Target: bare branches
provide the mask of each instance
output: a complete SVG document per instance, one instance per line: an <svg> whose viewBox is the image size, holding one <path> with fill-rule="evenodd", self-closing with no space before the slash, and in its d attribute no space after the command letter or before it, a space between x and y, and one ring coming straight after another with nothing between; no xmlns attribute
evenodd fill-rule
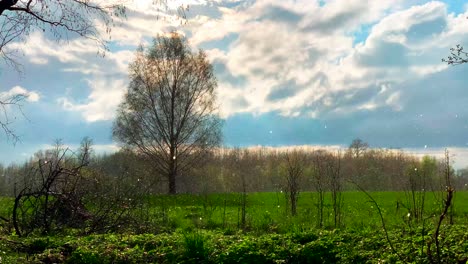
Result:
<svg viewBox="0 0 468 264"><path fill-rule="evenodd" d="M3 130L7 137L7 138L12 139L13 142L17 142L19 140L19 136L11 129L11 125L12 121L9 114L11 108L17 108L22 115L21 104L24 99L25 101L26 95L22 94L8 95L4 98L0 92L0 126Z"/></svg>
<svg viewBox="0 0 468 264"><path fill-rule="evenodd" d="M67 40L71 37L81 37L93 40L105 51L106 49L106 43L100 35L97 26L96 21L101 21L109 31L112 21L112 16L125 16L125 8L121 5L116 4L112 5L105 5L88 0L68 0L64 1L54 0L46 0L42 1L30 0L0 0L0 58L9 66L21 74L23 68L16 60L15 56L19 50L15 49L10 43L24 41L29 34L36 29L50 34L58 41ZM21 106L20 104L25 97L21 95L16 95L5 98L0 93L0 125L7 136L15 142L19 139L17 135L11 128L11 117L9 108L16 107L21 113Z"/></svg>
<svg viewBox="0 0 468 264"><path fill-rule="evenodd" d="M113 131L114 137L127 146L138 151L151 159L159 172L167 176L170 194L176 192L176 176L186 171L195 164L214 146L218 145L221 137L220 128L221 123L215 113L215 89L217 85L213 70L204 53L192 54L184 38L174 33L169 37L159 37L155 39L152 47L146 51L142 48L137 51L136 58L130 67L130 85L124 101L119 108Z"/></svg>
<svg viewBox="0 0 468 264"><path fill-rule="evenodd" d="M397 255L401 262L402 261L403 263L407 262L405 260L398 252L395 248L388 234L388 230L387 230L383 214L380 207L376 201L368 192L364 190L361 186L354 182L352 182L359 190L365 194L376 207L377 210L381 221L382 227L384 231L386 238L387 241L393 253Z"/></svg>
<svg viewBox="0 0 468 264"><path fill-rule="evenodd" d="M57 141L54 149L44 153L42 158L37 161L37 165L31 168L29 177L32 181L25 185L20 192L16 195L12 215L12 219L13 225L18 236L27 235L35 230L39 229L44 233L48 233L52 230L53 226L72 225L80 224L90 216L85 210L81 200L81 196L78 192L77 186L81 179L80 171L84 167L88 165L87 159L82 158L88 156L90 151L90 141L84 141L81 155L78 159L73 155L69 155L70 150Z"/></svg>
<svg viewBox="0 0 468 264"><path fill-rule="evenodd" d="M436 249L437 263L442 263L441 256L441 248L439 240L440 229L441 225L447 214L449 209L452 205L452 201L454 193L454 190L451 183L451 179L452 175L451 170L450 158L448 150L446 148L445 152L444 165L444 175L446 187L446 197L444 200L444 204L443 209L439 217L433 237L433 241L435 242ZM428 249L428 254L430 259L432 263L435 263L432 256L431 249L431 242L429 242Z"/></svg>
<svg viewBox="0 0 468 264"><path fill-rule="evenodd" d="M443 57L442 62L446 62L449 65L457 65L465 63L468 63L468 52L464 51L464 47L459 44L458 43L455 47L450 49L450 51L451 55L446 58L444 58Z"/></svg>
<svg viewBox="0 0 468 264"><path fill-rule="evenodd" d="M353 157L357 158L357 159L363 155L369 147L368 143L367 143L362 140L358 138L357 138L353 140L349 147L349 150Z"/></svg>
<svg viewBox="0 0 468 264"><path fill-rule="evenodd" d="M101 3L88 0L70 0L64 1L54 0L36 1L30 0L26 1L0 0L0 56L8 63L18 68L17 64L12 56L16 51L7 48L8 44L15 41L23 41L33 31L38 30L49 33L58 41L67 40L71 37L77 36L93 40L104 50L107 50L106 43L100 35L96 21L101 21L106 28L106 32L110 34L110 28L112 25L114 16L125 16L125 7L121 4L116 4L106 5Z"/></svg>
<svg viewBox="0 0 468 264"><path fill-rule="evenodd" d="M286 152L284 159L285 159L285 167L286 171L285 175L286 181L285 192L288 203L289 202L292 216L296 215L297 211L297 202L299 197L301 180L303 176L304 170L306 166L305 153L297 151Z"/></svg>

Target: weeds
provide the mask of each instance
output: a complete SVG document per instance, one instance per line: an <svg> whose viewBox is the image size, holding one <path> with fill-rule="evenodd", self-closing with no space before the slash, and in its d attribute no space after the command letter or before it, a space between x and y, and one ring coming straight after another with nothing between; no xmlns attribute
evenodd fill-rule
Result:
<svg viewBox="0 0 468 264"><path fill-rule="evenodd" d="M205 237L201 233L197 232L193 232L191 233L186 233L183 235L184 239L184 258L187 263L209 263L209 255L210 251L207 245L206 246Z"/></svg>

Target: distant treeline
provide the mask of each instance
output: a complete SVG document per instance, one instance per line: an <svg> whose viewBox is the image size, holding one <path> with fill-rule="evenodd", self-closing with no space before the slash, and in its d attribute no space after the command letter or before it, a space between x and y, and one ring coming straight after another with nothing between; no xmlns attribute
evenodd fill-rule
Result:
<svg viewBox="0 0 468 264"><path fill-rule="evenodd" d="M301 172L297 179L300 191L317 191L318 186L322 191L332 190L332 184L339 183L342 191L355 190L357 185L368 191L401 191L416 190L435 191L444 189L444 162L428 156L420 158L402 151L369 148L365 145L358 144L343 150L316 150L301 148L288 149L264 148L226 148L214 150L195 166L187 168L177 175L180 188L179 193L254 192L268 192L286 190L288 182L288 157L292 153L302 162L294 164ZM168 192L166 178L158 174L153 164L142 156L128 150L122 150L113 154L93 155L86 169L89 175L106 180L137 184L146 188L146 192L155 194ZM0 166L0 196L12 196L26 184L32 180L30 171L37 166L38 160L47 160L48 150L37 152L29 161L20 165ZM467 190L468 170L460 170L456 172L452 168L453 185L456 190Z"/></svg>

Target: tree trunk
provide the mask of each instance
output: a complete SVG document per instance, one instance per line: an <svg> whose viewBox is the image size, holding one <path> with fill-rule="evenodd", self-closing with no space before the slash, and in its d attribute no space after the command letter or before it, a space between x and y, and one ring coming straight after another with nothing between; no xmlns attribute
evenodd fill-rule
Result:
<svg viewBox="0 0 468 264"><path fill-rule="evenodd" d="M172 195L177 193L176 187L176 183L177 167L176 152L175 148L171 147L170 152L169 172L168 176L168 180L169 194L171 194Z"/></svg>
<svg viewBox="0 0 468 264"><path fill-rule="evenodd" d="M296 192L291 192L290 197L291 195L291 215L294 216L296 215L297 201L297 196Z"/></svg>
<svg viewBox="0 0 468 264"><path fill-rule="evenodd" d="M176 194L176 171L172 168L175 168L176 167L172 165L176 162L171 162L171 171L169 172L168 179L169 194Z"/></svg>
<svg viewBox="0 0 468 264"><path fill-rule="evenodd" d="M13 208L12 217L13 224L17 236L20 237L22 236L22 233L19 228L18 219L18 209L20 201L22 197L23 192L21 191L18 196L16 196Z"/></svg>
<svg viewBox="0 0 468 264"><path fill-rule="evenodd" d="M172 172L169 176L169 194L172 194L170 195L176 194L176 187L175 174L173 173Z"/></svg>

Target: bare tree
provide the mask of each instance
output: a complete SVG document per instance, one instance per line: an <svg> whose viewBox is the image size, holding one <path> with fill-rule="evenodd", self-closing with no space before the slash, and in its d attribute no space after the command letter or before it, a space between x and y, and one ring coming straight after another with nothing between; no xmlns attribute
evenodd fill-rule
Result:
<svg viewBox="0 0 468 264"><path fill-rule="evenodd" d="M301 181L302 179L306 163L305 157L305 153L300 152L296 150L292 150L294 151L287 152L284 157L285 161L285 177L286 181L285 190L285 194L290 206L291 212L293 216L297 214L297 202L299 197Z"/></svg>
<svg viewBox="0 0 468 264"><path fill-rule="evenodd" d="M335 155L331 154L328 161L327 172L330 183L329 182L331 192L334 220L334 225L337 229L341 224L342 215L343 199L342 193L343 189L342 184L342 178L341 165L342 155L340 150Z"/></svg>
<svg viewBox="0 0 468 264"><path fill-rule="evenodd" d="M317 193L317 204L316 202L317 210L317 216L318 214L317 224L319 228L323 228L324 216L325 199L326 185L326 177L328 164L327 159L328 152L322 150L318 150L314 152L313 160L313 164L314 170L312 175L315 189Z"/></svg>
<svg viewBox="0 0 468 264"><path fill-rule="evenodd" d="M13 58L14 50L6 49L7 45L13 42L23 41L31 32L38 31L46 32L59 42L65 40L76 37L80 37L90 39L96 42L103 52L107 49L107 42L100 34L99 27L103 25L107 34L111 33L111 27L115 24L113 18L126 16L126 6L135 0L108 0L104 1L82 0L0 0L0 58L4 59L8 64L17 68L18 64ZM166 0L151 1L156 5L164 6L166 10L158 9L160 12L171 13L182 19L186 19L185 12L188 8L188 5L180 5L177 9L175 13L169 11Z"/></svg>
<svg viewBox="0 0 468 264"><path fill-rule="evenodd" d="M180 173L184 172L199 162L205 153L220 143L221 139L221 121L216 115L216 99L215 90L217 83L213 73L213 68L202 51L195 54L191 52L185 39L174 32L170 37L159 37L154 40L154 44L145 52L144 48L140 48L137 52L135 61L130 65L130 77L131 81L124 99L118 110L113 130L114 137L124 145L143 154L153 162L156 170L167 177L169 194L177 193L176 179Z"/></svg>
<svg viewBox="0 0 468 264"><path fill-rule="evenodd" d="M349 147L349 151L350 151L353 157L357 158L361 157L363 153L367 150L369 146L368 143L367 143L362 140L358 138L353 140Z"/></svg>

